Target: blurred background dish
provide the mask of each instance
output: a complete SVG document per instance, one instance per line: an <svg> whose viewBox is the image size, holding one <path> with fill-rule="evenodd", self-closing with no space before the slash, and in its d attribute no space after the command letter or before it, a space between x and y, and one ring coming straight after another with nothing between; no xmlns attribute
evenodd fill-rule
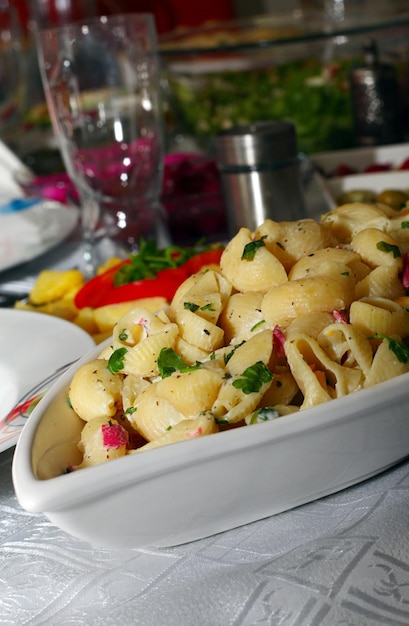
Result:
<svg viewBox="0 0 409 626"><path fill-rule="evenodd" d="M332 178L326 181L326 185L333 200L335 206L351 202L370 202L368 203L380 202L387 204L398 211L404 208L409 199L409 178L408 171L400 171L378 172L373 173L359 174Z"/></svg>
<svg viewBox="0 0 409 626"><path fill-rule="evenodd" d="M63 168L53 139L47 107L44 99L33 41L33 29L99 14L142 11L153 12L158 33L164 70L163 91L168 151L209 150L214 133L234 125L273 119L288 119L296 124L300 149L306 153L349 148L357 145L351 86L351 70L364 64L364 47L369 38L376 44L380 62L394 67L399 87L400 110L395 113L402 119L402 141L407 139L409 132L409 8L407 2L400 0L255 0L250 4L244 0L212 0L194 7L185 0L66 0L63 4L52 0L15 0L23 33L22 56L26 78L23 83L24 94L21 113L23 128L10 139L19 155L39 174L46 174L42 166L46 159L45 143L55 158L55 167ZM387 137L382 143L394 143Z"/></svg>
<svg viewBox="0 0 409 626"><path fill-rule="evenodd" d="M407 142L409 135L409 4L395 0L255 0L250 4L244 0L211 0L198 7L184 0L66 0L63 4L52 0L15 0L24 34L22 47L26 78L22 86L25 92L20 111L22 121L6 142L34 174L40 184L47 193L47 175L66 174L53 132L39 77L38 64L32 43L34 28L71 21L89 15L137 11L152 11L160 38L160 51L163 69L162 90L166 136L165 176L175 175L175 185L172 192L165 184L163 198L170 220L171 233L177 243L191 243L202 235L216 241L225 230L226 217L217 172L213 171L215 133L233 126L268 120L287 120L294 123L300 152L307 156L342 150L360 151L354 111L356 102L351 89L352 73L363 66L366 41L375 42L380 63L392 68L399 87L399 104L392 117L399 120L399 137L373 137L375 143ZM219 188L209 189L208 177L211 170ZM207 174L198 165L200 159L207 161ZM175 154L180 156L178 166L174 162Z"/></svg>
<svg viewBox="0 0 409 626"><path fill-rule="evenodd" d="M364 62L363 47L368 37L376 43L380 61L393 65L399 84L401 110L394 113L402 116L402 141L408 133L408 50L409 14L399 3L391 2L388 14L376 11L376 2L372 12L347 13L341 21L330 21L324 12L298 9L290 12L270 13L249 18L166 33L161 38L161 50L168 87L169 112L172 117L171 140L177 145L187 142L198 149L211 150L211 139L214 134L233 125L273 119L286 119L295 122L300 148L305 153L348 148L357 146L351 92L351 70Z"/></svg>
<svg viewBox="0 0 409 626"><path fill-rule="evenodd" d="M394 208L398 210L409 200L409 143L387 145L319 153L311 155L311 160L324 191L328 192L331 206L341 203L354 201L365 201L369 202L380 201L394 204Z"/></svg>

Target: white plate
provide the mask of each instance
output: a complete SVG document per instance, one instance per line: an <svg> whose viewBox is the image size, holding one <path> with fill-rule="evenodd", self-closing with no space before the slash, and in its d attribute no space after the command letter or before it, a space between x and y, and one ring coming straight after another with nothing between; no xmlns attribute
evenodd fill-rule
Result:
<svg viewBox="0 0 409 626"><path fill-rule="evenodd" d="M78 221L79 211L76 206L68 206L52 201L39 201L38 203L24 210L4 214L0 213L0 272L30 260L46 252L62 241L72 232ZM11 198L0 198L1 206Z"/></svg>
<svg viewBox="0 0 409 626"><path fill-rule="evenodd" d="M110 462L44 480L37 479L33 469L32 448L36 430L46 411L60 393L64 396L76 365L59 379L36 408L18 441L13 461L13 482L20 504L28 511L44 513L54 524L69 533L95 544L113 548L136 548L150 545L170 546L198 539L270 516L333 493L366 479L409 456L409 373L375 386L279 419L170 445L121 458ZM75 446L76 436L69 424L70 438L52 428L44 455L56 448L63 464L71 452L62 445L62 441ZM101 346L82 359L80 363L97 357ZM56 416L52 411L49 417L53 423Z"/></svg>
<svg viewBox="0 0 409 626"><path fill-rule="evenodd" d="M44 314L0 308L0 453L16 444L19 435L31 411L40 397L58 375L64 370L64 366L78 359L95 344L91 337L84 331L70 322Z"/></svg>

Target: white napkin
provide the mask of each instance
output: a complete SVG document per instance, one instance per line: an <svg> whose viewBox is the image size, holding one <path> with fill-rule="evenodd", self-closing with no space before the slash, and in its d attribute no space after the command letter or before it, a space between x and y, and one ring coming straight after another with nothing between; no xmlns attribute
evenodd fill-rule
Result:
<svg viewBox="0 0 409 626"><path fill-rule="evenodd" d="M74 228L78 220L78 208L71 206L67 206L52 200L25 198L23 190L16 181L16 175L29 170L5 144L0 141L0 271L36 257L63 240Z"/></svg>
<svg viewBox="0 0 409 626"><path fill-rule="evenodd" d="M74 228L78 220L78 208L73 206L67 206L51 200L37 200L34 204L30 202L23 208L25 204L24 199L19 203L14 200L10 202L0 202L0 271L31 259L45 252L67 237ZM10 210L10 206L18 206L18 209Z"/></svg>

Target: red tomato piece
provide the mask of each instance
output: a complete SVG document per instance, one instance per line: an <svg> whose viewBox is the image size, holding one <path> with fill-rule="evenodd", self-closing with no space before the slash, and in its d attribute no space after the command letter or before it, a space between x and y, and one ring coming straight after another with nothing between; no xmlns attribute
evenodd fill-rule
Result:
<svg viewBox="0 0 409 626"><path fill-rule="evenodd" d="M339 164L334 170L331 174L333 176L340 177L355 174L357 173L357 170L348 165L344 164Z"/></svg>
<svg viewBox="0 0 409 626"><path fill-rule="evenodd" d="M409 158L406 158L400 165L398 169L401 170L408 170L409 168Z"/></svg>
<svg viewBox="0 0 409 626"><path fill-rule="evenodd" d="M365 173L373 173L385 171L389 171L393 168L392 167L391 163L374 163L370 165L369 165L364 169Z"/></svg>
<svg viewBox="0 0 409 626"><path fill-rule="evenodd" d="M189 275L193 274L199 271L204 266L214 264L218 265L220 261L223 251L223 249L211 249L196 255L188 260L182 267L185 267Z"/></svg>
<svg viewBox="0 0 409 626"><path fill-rule="evenodd" d="M223 249L212 249L196 255L183 264L177 267L160 270L155 277L123 284L119 286L114 286L114 277L116 272L122 265L131 263L128 261L124 261L103 273L91 279L80 289L75 298L75 306L79 309L86 307L96 308L107 305L149 297L163 297L170 301L173 297L178 287L191 275L199 271L204 265L219 264Z"/></svg>
<svg viewBox="0 0 409 626"><path fill-rule="evenodd" d="M122 262L121 262L102 273L87 281L76 295L74 300L75 306L79 309L86 307L91 307L95 308L99 306L99 301L105 292L113 288L113 282L114 276L118 269L122 266L131 262L127 260Z"/></svg>

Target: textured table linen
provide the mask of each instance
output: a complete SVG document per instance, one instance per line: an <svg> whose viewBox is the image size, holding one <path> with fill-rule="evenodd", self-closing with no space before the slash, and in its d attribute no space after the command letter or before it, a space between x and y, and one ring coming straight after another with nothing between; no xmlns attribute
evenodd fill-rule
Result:
<svg viewBox="0 0 409 626"><path fill-rule="evenodd" d="M15 497L11 479L12 448L0 454L0 626L409 626L409 461L354 487L290 511L206 539L172 548L111 551L93 546L69 536L54 526L42 515L33 515L21 509ZM77 246L60 247L35 261L2 273L0 289L28 289L42 268L64 269L75 265L79 258ZM138 502L135 502L135 519L137 524ZM180 510L180 524L184 522L184 512Z"/></svg>
<svg viewBox="0 0 409 626"><path fill-rule="evenodd" d="M0 455L0 624L10 626L22 625L67 626L194 626L362 626L371 625L404 626L409 624L409 462L403 463L359 485L285 513L192 543L166 549L110 550L95 547L69 536L55 527L43 515L32 515L22 510L15 497L11 479L12 448ZM138 503L134 503L136 524Z"/></svg>

